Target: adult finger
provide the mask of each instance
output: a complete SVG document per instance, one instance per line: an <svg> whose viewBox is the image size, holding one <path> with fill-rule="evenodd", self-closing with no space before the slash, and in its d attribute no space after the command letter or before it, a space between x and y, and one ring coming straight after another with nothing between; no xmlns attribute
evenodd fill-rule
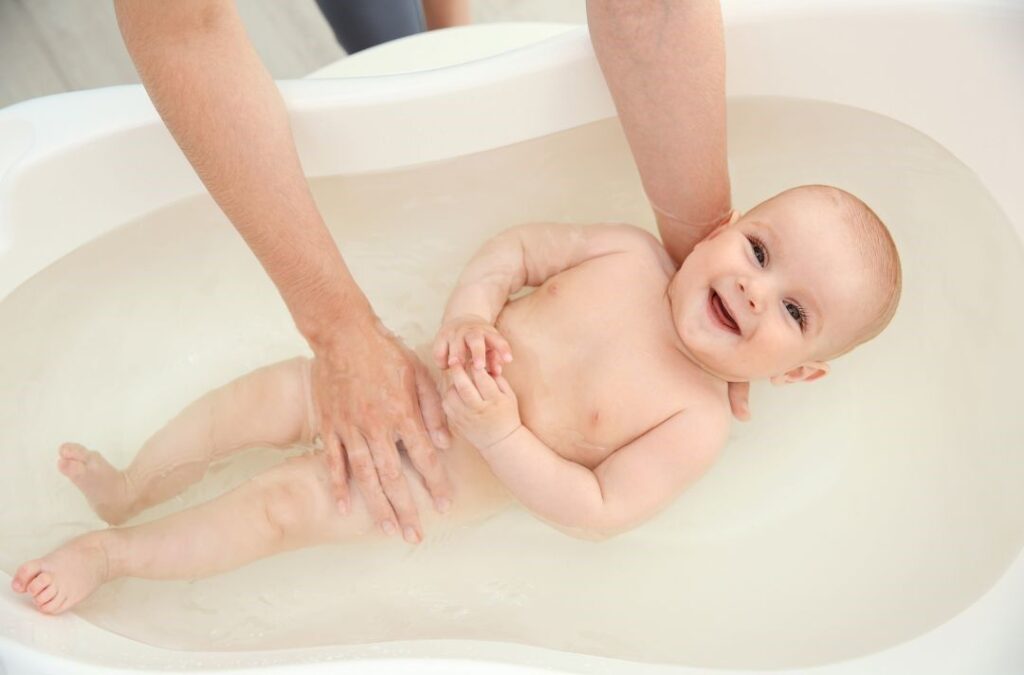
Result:
<svg viewBox="0 0 1024 675"><path fill-rule="evenodd" d="M441 398L426 368L417 362L415 373L415 380L419 413L426 428L435 446L439 448L449 448L451 439L446 417L442 409Z"/></svg>
<svg viewBox="0 0 1024 675"><path fill-rule="evenodd" d="M475 370L473 374L473 380L481 396L485 399L493 399L498 397L501 393L497 385L491 375L485 370Z"/></svg>
<svg viewBox="0 0 1024 675"><path fill-rule="evenodd" d="M345 515L349 513L351 504L344 456L342 451L341 442L329 422L325 421L321 423L321 439L325 449L333 496L340 512Z"/></svg>
<svg viewBox="0 0 1024 675"><path fill-rule="evenodd" d="M730 405L734 417L741 421L747 421L752 417L749 408L749 391L750 387L749 382L730 382L728 386L728 393Z"/></svg>
<svg viewBox="0 0 1024 675"><path fill-rule="evenodd" d="M466 403L472 405L477 405L482 404L483 400L478 390L462 366L456 366L451 369L452 383L460 397Z"/></svg>
<svg viewBox="0 0 1024 675"><path fill-rule="evenodd" d="M439 513L445 513L450 507L453 497L453 490L441 460L440 455L424 434L415 425L407 424L401 431L401 440L413 465L422 477L424 483L434 502L435 508Z"/></svg>
<svg viewBox="0 0 1024 675"><path fill-rule="evenodd" d="M482 369L485 367L486 343L483 334L476 332L471 332L466 337L466 344L468 345L472 358L473 367L476 369Z"/></svg>
<svg viewBox="0 0 1024 675"><path fill-rule="evenodd" d="M408 543L415 544L422 540L422 534L416 506L412 498L395 442L382 434L370 438L368 442L380 483L397 517L400 530L403 537Z"/></svg>
<svg viewBox="0 0 1024 675"><path fill-rule="evenodd" d="M366 503L369 514L387 536L397 532L397 517L380 483L376 466L367 442L358 430L353 429L345 433L342 437L352 474Z"/></svg>

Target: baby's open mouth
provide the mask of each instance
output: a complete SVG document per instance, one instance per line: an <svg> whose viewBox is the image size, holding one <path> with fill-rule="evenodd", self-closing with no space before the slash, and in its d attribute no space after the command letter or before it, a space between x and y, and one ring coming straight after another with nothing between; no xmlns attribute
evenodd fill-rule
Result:
<svg viewBox="0 0 1024 675"><path fill-rule="evenodd" d="M709 304L710 310L714 318L724 327L728 330L738 335L740 333L738 325L729 312L725 304L719 295L711 288L709 298Z"/></svg>

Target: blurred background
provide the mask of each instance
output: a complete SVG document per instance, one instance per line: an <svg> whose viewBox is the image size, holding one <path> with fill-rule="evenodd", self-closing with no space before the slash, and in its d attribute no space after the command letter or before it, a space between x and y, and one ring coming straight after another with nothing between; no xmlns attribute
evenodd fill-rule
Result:
<svg viewBox="0 0 1024 675"><path fill-rule="evenodd" d="M0 0L0 108L28 99L62 92L140 82L122 41L115 19L112 0ZM237 6L254 45L274 79L299 78L346 55L314 0L237 0ZM585 0L463 0L468 6L470 23L525 21L586 23Z"/></svg>

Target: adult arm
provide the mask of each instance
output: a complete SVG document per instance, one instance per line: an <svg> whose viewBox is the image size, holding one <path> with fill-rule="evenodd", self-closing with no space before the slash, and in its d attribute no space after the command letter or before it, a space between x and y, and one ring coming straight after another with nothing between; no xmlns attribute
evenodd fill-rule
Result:
<svg viewBox="0 0 1024 675"><path fill-rule="evenodd" d="M394 441L400 437L436 501L452 497L446 475L427 436L424 419L438 444L446 443L439 398L417 358L380 325L369 303L350 274L314 202L300 164L282 98L248 38L232 0L114 0L117 18L128 51L157 110L215 201L243 237L278 288L298 328L314 351L313 386L322 439L331 461L336 496L343 511L348 505L347 476L342 444L356 480L378 522L419 529L418 516L402 472Z"/></svg>
<svg viewBox="0 0 1024 675"><path fill-rule="evenodd" d="M679 264L706 233L729 218L732 209L726 152L725 74L724 38L718 0L687 0L681 3L658 0L587 0L588 21L594 48L614 101L646 193L655 212L663 242L675 261Z"/></svg>
<svg viewBox="0 0 1024 675"><path fill-rule="evenodd" d="M608 85L646 193L654 211L664 246L679 265L702 237L733 215L726 149L725 49L719 0L666 1L662 0L587 0L589 28L596 55ZM747 383L732 383L728 389L734 415L741 420L749 419Z"/></svg>

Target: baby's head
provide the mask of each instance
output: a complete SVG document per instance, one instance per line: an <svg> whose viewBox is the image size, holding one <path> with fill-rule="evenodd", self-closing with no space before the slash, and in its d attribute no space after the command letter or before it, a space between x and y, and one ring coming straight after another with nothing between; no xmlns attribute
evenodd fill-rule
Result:
<svg viewBox="0 0 1024 675"><path fill-rule="evenodd" d="M807 185L784 191L716 229L697 245L672 280L669 289L674 324L687 354L705 369L731 382L767 378L776 383L814 380L828 373L828 362L879 334L892 319L901 292L900 259L888 230L871 209L856 197L833 186Z"/></svg>

